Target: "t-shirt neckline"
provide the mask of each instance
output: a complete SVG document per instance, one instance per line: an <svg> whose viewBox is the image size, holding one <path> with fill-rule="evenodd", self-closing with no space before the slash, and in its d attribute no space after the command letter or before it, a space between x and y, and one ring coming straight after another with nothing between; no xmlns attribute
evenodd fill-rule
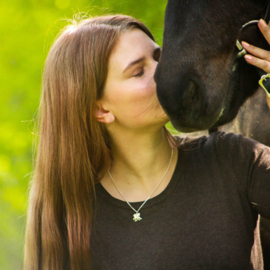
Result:
<svg viewBox="0 0 270 270"><path fill-rule="evenodd" d="M180 153L183 152L178 147L178 159L172 176L170 181L163 191L157 195L149 199L143 207L144 209L147 208L151 207L156 204L167 198L175 189L176 186L179 181L179 177L182 172L180 168L180 164L184 164L182 162ZM130 209L130 207L125 201L118 199L114 197L103 187L101 183L97 183L96 185L96 189L97 197L100 196L104 199L109 203L114 205L115 206L126 209ZM144 201L139 201L141 202L130 202L131 205L136 209L137 209L141 206Z"/></svg>

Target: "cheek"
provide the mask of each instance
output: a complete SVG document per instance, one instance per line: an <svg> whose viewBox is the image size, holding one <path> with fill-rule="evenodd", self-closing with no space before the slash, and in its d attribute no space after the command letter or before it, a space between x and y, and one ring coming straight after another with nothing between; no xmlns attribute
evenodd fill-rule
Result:
<svg viewBox="0 0 270 270"><path fill-rule="evenodd" d="M136 92L133 96L129 101L129 105L127 109L127 113L132 117L138 119L136 120L143 119L145 116L146 118L156 112L157 108L161 105L160 104L157 98L155 85L154 85L141 89L137 90Z"/></svg>
<svg viewBox="0 0 270 270"><path fill-rule="evenodd" d="M124 117L133 121L140 121L151 114L159 112L160 108L161 107L156 94L156 86L155 82L152 77L145 77L128 81L124 84L119 85L119 84L114 85L111 89L109 98L110 106L113 110L114 115L122 122L122 118Z"/></svg>
<svg viewBox="0 0 270 270"><path fill-rule="evenodd" d="M126 106L135 106L139 107L143 105L142 103L146 103L149 99L152 99L155 95L156 97L156 85L153 79L154 78L146 78L142 79L139 79L131 80L127 83L120 86L122 87L114 87L114 90L110 96L111 103L116 105L117 106L121 105Z"/></svg>
<svg viewBox="0 0 270 270"><path fill-rule="evenodd" d="M139 102L147 102L148 99L152 99L155 95L156 97L156 85L154 79L153 81L153 77L148 78L146 77L138 82L136 86L138 87L133 87L132 91L134 100L136 100Z"/></svg>
<svg viewBox="0 0 270 270"><path fill-rule="evenodd" d="M130 97L129 102L132 107L134 107L134 110L143 110L151 108L153 104L154 103L152 102L157 100L156 91L156 86L154 82L152 81L150 84L148 81L146 85L146 83L142 84L140 88L133 89L131 94Z"/></svg>

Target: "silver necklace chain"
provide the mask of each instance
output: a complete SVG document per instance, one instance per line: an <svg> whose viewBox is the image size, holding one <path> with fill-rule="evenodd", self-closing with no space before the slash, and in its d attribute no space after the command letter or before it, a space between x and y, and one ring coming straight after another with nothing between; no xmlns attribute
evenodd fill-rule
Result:
<svg viewBox="0 0 270 270"><path fill-rule="evenodd" d="M126 202L135 213L133 216L133 220L136 222L142 220L142 219L139 212L141 209L151 197L156 190L158 188L162 181L165 177L167 173L168 172L171 165L173 154L173 150L172 148L170 160L167 168L164 174L161 179L158 183L157 185L151 193L138 209L137 211L128 201L124 196L123 194L117 186L111 175L109 171L108 170L108 174L113 183L120 194Z"/></svg>

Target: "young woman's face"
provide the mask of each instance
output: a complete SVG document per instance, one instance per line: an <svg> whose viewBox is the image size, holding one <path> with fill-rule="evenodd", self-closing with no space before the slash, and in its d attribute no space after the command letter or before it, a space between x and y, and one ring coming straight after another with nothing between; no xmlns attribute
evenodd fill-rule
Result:
<svg viewBox="0 0 270 270"><path fill-rule="evenodd" d="M138 29L125 30L120 36L114 49L110 57L109 62L108 74L104 90L104 95L100 101L103 108L114 116L114 123L128 128L143 128L152 125L158 125L162 127L168 122L168 118L164 112L157 98L156 91L156 85L153 78L154 74L160 54L160 47L142 31Z"/></svg>

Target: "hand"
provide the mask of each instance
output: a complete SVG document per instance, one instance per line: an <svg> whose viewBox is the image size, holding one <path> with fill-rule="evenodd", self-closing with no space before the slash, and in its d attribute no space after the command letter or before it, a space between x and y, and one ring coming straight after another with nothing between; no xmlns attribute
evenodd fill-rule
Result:
<svg viewBox="0 0 270 270"><path fill-rule="evenodd" d="M250 54L245 55L245 59L248 63L253 65L263 70L267 73L270 73L270 52L254 46L249 44L246 42L242 42L242 46L246 49L246 51L250 53ZM266 24L264 20L260 19L258 26L263 35L269 44L270 44L270 29L268 25ZM270 107L270 99L266 94L267 105L268 103L269 109Z"/></svg>

